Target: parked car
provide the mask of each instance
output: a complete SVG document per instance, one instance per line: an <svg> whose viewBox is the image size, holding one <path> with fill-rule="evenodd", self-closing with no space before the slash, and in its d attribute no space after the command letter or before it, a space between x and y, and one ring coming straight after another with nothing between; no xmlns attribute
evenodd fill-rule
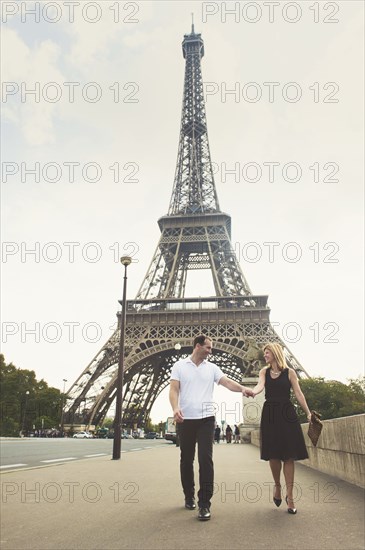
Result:
<svg viewBox="0 0 365 550"><path fill-rule="evenodd" d="M164 436L165 440L170 441L172 441L176 445L177 437L176 433L170 433L166 432Z"/></svg>
<svg viewBox="0 0 365 550"><path fill-rule="evenodd" d="M95 437L98 438L108 438L109 430L108 428L99 428L95 434Z"/></svg>
<svg viewBox="0 0 365 550"><path fill-rule="evenodd" d="M159 438L159 434L156 432L147 432L149 433L145 434L145 438L148 439L155 439Z"/></svg>
<svg viewBox="0 0 365 550"><path fill-rule="evenodd" d="M82 432L75 433L73 436L73 438L93 438L93 435L91 433L84 431L80 431Z"/></svg>
<svg viewBox="0 0 365 550"><path fill-rule="evenodd" d="M130 439L133 437L129 434L127 434L122 432L121 435L121 439ZM114 431L109 431L107 438L110 439L114 439Z"/></svg>

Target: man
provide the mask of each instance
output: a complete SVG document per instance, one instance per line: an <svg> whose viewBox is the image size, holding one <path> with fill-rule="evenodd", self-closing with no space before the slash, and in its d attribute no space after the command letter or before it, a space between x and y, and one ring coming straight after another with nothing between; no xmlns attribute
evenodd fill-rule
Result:
<svg viewBox="0 0 365 550"><path fill-rule="evenodd" d="M203 521L211 519L210 509L213 492L214 470L212 457L213 451L213 436L215 424L215 418L213 414L213 396L214 382L221 385L234 392L240 392L247 396L252 396L252 391L225 376L218 366L206 360L212 352L212 340L203 334L194 339L192 356L175 362L171 373L169 398L173 411L174 418L177 424L180 442L180 467L181 481L185 498L185 507L190 510L196 509L194 494L194 474L193 465L195 454L196 442L198 446L199 476L198 506L199 510L198 519Z"/></svg>

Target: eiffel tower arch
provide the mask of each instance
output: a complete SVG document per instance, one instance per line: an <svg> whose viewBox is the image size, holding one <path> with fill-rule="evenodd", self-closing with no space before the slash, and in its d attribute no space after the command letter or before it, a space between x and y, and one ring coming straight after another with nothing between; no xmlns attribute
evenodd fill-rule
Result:
<svg viewBox="0 0 365 550"><path fill-rule="evenodd" d="M295 369L299 377L309 376L272 327L269 318L268 296L253 295L237 260L231 241L231 217L221 211L215 186L209 146L201 67L201 60L204 54L204 44L200 34L196 34L193 26L190 34L184 36L182 47L185 64L185 74L178 155L173 188L168 214L158 220L161 235L151 262L135 299L127 301L123 397L123 411L133 423L143 426L156 399L168 384L172 365L177 359L191 351L192 341L197 334L204 333L213 339L213 361L230 377L239 382L245 377L256 377L263 363L262 347L266 342L274 341L282 343L288 365ZM68 392L64 415L65 424L97 425L102 422L116 397L120 328L120 312L117 329L73 384ZM208 297L187 297L185 292L188 271L198 269L209 270L213 280L215 295Z"/></svg>

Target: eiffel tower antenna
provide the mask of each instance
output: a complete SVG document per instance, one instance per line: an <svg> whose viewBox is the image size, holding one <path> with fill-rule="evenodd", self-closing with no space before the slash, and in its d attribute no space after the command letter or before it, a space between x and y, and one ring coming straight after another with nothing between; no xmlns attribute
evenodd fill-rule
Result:
<svg viewBox="0 0 365 550"><path fill-rule="evenodd" d="M178 155L172 194L167 216L161 217L158 221L162 234L146 276L137 294L136 299L168 298L184 298L188 271L199 269L210 269L216 296L243 296L250 295L251 291L239 265L231 243L231 217L221 211L215 185L209 146L201 67L201 60L204 55L204 44L200 34L192 33L185 36L182 44L183 54L186 61Z"/></svg>
<svg viewBox="0 0 365 550"><path fill-rule="evenodd" d="M191 13L192 19L192 29L191 34L195 34L194 27L194 15L195 14Z"/></svg>
<svg viewBox="0 0 365 550"><path fill-rule="evenodd" d="M130 426L143 426L157 397L168 384L172 365L182 355L190 352L193 338L199 333L207 334L214 340L214 360L228 376L239 382L245 377L256 377L263 363L262 347L266 342L275 341L283 345L287 363L301 376L308 376L300 364L275 332L269 321L270 310L267 304L267 296L253 295L240 267L231 243L231 217L221 211L215 185L209 146L201 64L204 53L204 43L200 34L195 34L193 19L191 33L184 35L182 50L185 61L185 72L178 154L172 193L168 213L158 220L161 235L145 277L134 300L127 300L123 398L123 424ZM68 392L68 402L64 410L65 428L75 426L93 426L102 422L116 397L117 373L120 333L120 312L118 328L77 379ZM197 269L207 271L212 277L215 294L209 297L186 296L186 283L188 272Z"/></svg>

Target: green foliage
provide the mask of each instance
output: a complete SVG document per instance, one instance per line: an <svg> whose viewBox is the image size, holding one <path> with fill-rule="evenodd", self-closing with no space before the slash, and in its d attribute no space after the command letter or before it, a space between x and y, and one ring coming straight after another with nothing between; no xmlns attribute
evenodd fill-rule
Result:
<svg viewBox="0 0 365 550"><path fill-rule="evenodd" d="M365 377L354 380L350 380L348 385L335 380L326 381L322 377L300 380L301 389L306 398L310 410L315 410L322 415L322 420L360 414L365 412ZM300 422L307 422L306 416L293 395L293 402L296 407Z"/></svg>
<svg viewBox="0 0 365 550"><path fill-rule="evenodd" d="M157 433L163 432L164 434L166 427L166 421L161 421L160 423L156 424L157 428L155 431L159 432Z"/></svg>
<svg viewBox="0 0 365 550"><path fill-rule="evenodd" d="M34 425L36 429L42 428L42 418L44 429L51 428L58 428L60 423L62 400L62 394L58 389L50 387L44 380L37 381L36 376L34 371L18 369L12 363L6 364L3 355L0 355L0 387L1 391L0 398L0 436L19 436L20 432L26 433L32 430Z"/></svg>
<svg viewBox="0 0 365 550"><path fill-rule="evenodd" d="M106 428L111 429L113 427L114 423L114 418L108 417L106 417L103 422L102 424L102 428Z"/></svg>

